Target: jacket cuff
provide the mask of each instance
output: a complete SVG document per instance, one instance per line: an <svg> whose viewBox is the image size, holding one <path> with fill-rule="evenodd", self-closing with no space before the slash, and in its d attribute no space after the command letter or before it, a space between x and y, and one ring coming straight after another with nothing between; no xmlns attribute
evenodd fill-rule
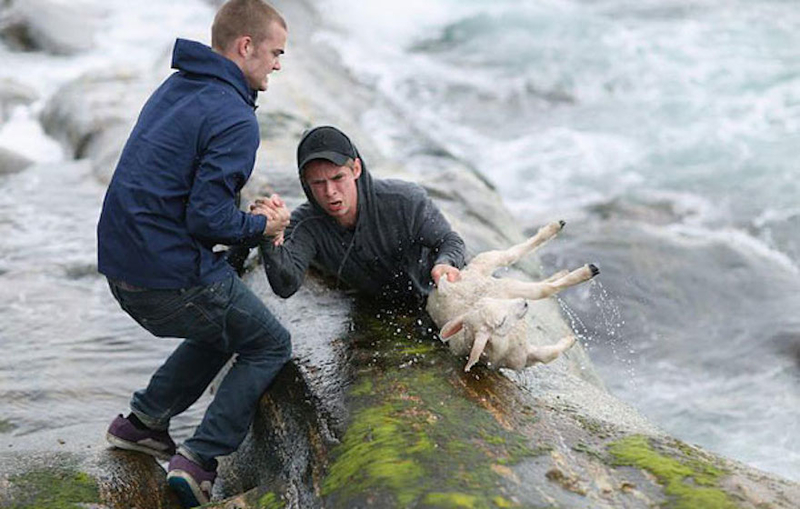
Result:
<svg viewBox="0 0 800 509"><path fill-rule="evenodd" d="M259 214L251 214L252 220L252 225L253 230L252 237L258 239L262 237L267 225L267 217Z"/></svg>

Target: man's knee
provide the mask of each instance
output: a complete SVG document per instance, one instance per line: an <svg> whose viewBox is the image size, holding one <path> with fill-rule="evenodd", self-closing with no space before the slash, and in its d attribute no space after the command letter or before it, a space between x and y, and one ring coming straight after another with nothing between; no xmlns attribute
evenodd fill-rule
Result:
<svg viewBox="0 0 800 509"><path fill-rule="evenodd" d="M288 362L291 357L292 352L291 335L286 329L281 326L281 331L275 339L276 345L276 352L280 355L284 362Z"/></svg>
<svg viewBox="0 0 800 509"><path fill-rule="evenodd" d="M250 355L256 357L268 358L273 361L287 362L291 357L292 351L290 332L275 320L269 327L265 327L258 333L253 335L252 341L239 352L240 355Z"/></svg>

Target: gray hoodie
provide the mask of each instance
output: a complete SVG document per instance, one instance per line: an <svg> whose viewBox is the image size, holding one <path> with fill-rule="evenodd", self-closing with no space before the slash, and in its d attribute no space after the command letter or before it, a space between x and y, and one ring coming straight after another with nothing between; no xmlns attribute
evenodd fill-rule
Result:
<svg viewBox="0 0 800 509"><path fill-rule="evenodd" d="M290 223L285 232L285 244L276 248L268 238L261 242L262 259L269 282L274 292L285 299L294 294L301 285L308 267L312 264L325 273L336 277L337 281L368 296L393 301L421 303L433 287L430 272L435 264L447 264L460 268L464 266L465 244L420 186L411 182L389 179L373 179L362 160L362 172L357 181L358 195L358 215L355 228L351 230L340 225L320 207L304 181L303 186L308 200L292 211Z"/></svg>

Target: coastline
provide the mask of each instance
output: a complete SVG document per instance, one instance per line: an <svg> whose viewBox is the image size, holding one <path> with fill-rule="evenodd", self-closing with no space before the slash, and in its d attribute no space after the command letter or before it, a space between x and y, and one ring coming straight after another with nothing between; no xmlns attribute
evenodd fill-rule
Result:
<svg viewBox="0 0 800 509"><path fill-rule="evenodd" d="M371 170L378 176L396 176L420 180L443 208L456 229L464 235L471 254L520 240L522 235L500 199L468 165L454 158L430 141L415 135L409 126L403 138L417 144L416 154L400 163L381 150L382 145L360 126L358 116L363 106L377 100L368 89L340 71L332 51L295 43L292 48L292 62L274 82L270 91L262 96L257 114L262 124L262 144L253 177L246 188L248 197L257 196L273 189L287 196L290 207L303 198L296 181L294 150L297 139L304 128L321 123L334 123L350 133L368 157ZM567 361L535 368L535 374L492 378L497 387L504 387L509 397L517 391L538 394L540 411L562 425L567 421L584 430L611 433L604 427L610 424L615 433L652 436L664 441L664 435L634 411L603 391L586 355L577 349L567 355ZM310 342L300 348L298 361L302 382L313 397L326 402L320 407L326 412L339 413L329 428L341 427L338 432L343 437L348 419L347 396L354 385L336 356L345 352L341 346L328 347L324 354L318 351L320 343ZM112 120L100 128L76 125L75 153L92 159L96 170L108 167L109 151L120 148L127 132L125 127L139 110L130 107L127 118L106 117ZM539 482L556 484L554 488L575 494L576 485L586 494L592 492L579 484L580 475L568 475L571 467L576 472L592 471L589 467L576 467L567 451L576 451L574 441L565 451L555 447L547 453L552 461L560 464L561 477L550 468L531 473L544 476ZM333 331L344 330L351 319L349 301L339 294L329 295L323 283L312 279L305 291L334 309L328 318ZM313 30L315 14L307 2L275 2L289 20L295 40L307 41ZM257 269L248 276L248 283L255 287L287 317L315 311L309 302L279 303L264 285L262 274ZM567 327L557 306L547 302L540 312L554 328ZM775 483L792 495L787 499L789 503L800 499L797 486L764 475L765 484ZM329 388L322 374L342 378L348 382L332 396L324 394ZM531 260L522 267L532 277L540 276L537 261ZM420 170L425 165L448 169L431 176ZM130 92L128 81L119 80L109 86ZM128 471L112 482L129 482ZM605 484L595 488L601 502ZM328 342L331 338L324 333L314 340ZM330 430L328 438L337 441L337 431ZM269 415L262 413L258 419L269 422ZM622 491L622 481L610 489ZM580 415L582 419L564 418L571 414ZM777 496L774 507L784 507ZM67 113L66 120L75 119L74 113ZM243 470L233 462L231 470ZM114 458L120 462L127 463L128 458ZM459 189L454 189L453 182L460 182ZM291 497L292 489L281 496ZM582 465L593 465L588 458ZM582 434L576 441L587 440ZM345 304L334 302L341 297ZM159 477L157 472L145 476ZM143 83L152 83L146 76Z"/></svg>

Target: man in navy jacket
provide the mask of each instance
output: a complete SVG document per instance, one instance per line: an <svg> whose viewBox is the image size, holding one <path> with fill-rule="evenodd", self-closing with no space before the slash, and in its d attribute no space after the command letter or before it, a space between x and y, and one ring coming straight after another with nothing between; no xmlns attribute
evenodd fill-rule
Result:
<svg viewBox="0 0 800 509"><path fill-rule="evenodd" d="M254 111L258 91L266 91L269 73L279 70L287 39L286 23L277 11L261 0L231 0L219 9L212 27L212 47L179 38L175 44L172 65L177 70L149 97L125 146L106 195L98 227L98 266L123 310L154 335L185 339L151 378L148 387L133 394L128 417L117 416L106 434L112 445L170 459L168 480L187 507L207 503L216 474L216 457L234 452L245 437L260 397L291 354L290 335L235 274L215 245L256 245L263 236L279 235L289 222L288 210L280 207L244 212L237 207L236 198L251 174L261 135ZM169 420L193 404L235 352L237 359L219 387L194 435L177 449L168 432Z"/></svg>

